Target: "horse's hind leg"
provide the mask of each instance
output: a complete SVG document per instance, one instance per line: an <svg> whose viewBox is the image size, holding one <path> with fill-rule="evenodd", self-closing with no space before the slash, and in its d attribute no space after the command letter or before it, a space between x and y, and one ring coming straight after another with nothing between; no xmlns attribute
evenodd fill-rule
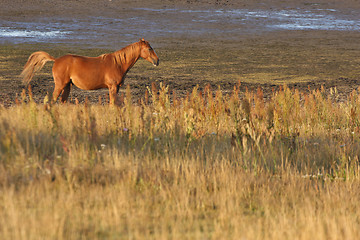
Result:
<svg viewBox="0 0 360 240"><path fill-rule="evenodd" d="M56 74L53 70L53 74L55 86L53 93L53 101L56 102L56 101L61 93L62 93L61 100L63 102L65 102L67 99L69 95L70 90L70 86L71 82L70 83L70 78L68 78L63 75L60 75Z"/></svg>
<svg viewBox="0 0 360 240"><path fill-rule="evenodd" d="M63 91L61 95L61 102L65 103L67 100L68 99L71 88L71 84L72 85L70 81L65 87L63 90Z"/></svg>
<svg viewBox="0 0 360 240"><path fill-rule="evenodd" d="M63 88L58 87L55 83L55 87L54 89L52 98L54 102L56 102L58 97L59 97L60 93L62 92Z"/></svg>
<svg viewBox="0 0 360 240"><path fill-rule="evenodd" d="M56 81L55 83L55 87L53 93L53 101L56 102L60 94L62 93L61 100L61 102L65 102L66 101L68 97L70 92L70 88L71 82L69 82L66 84L65 85L61 84L56 84Z"/></svg>
<svg viewBox="0 0 360 240"><path fill-rule="evenodd" d="M64 103L65 102L67 101L70 91L71 85L70 81L69 83L64 86L60 85L60 86L55 83L55 88L53 94L53 101L56 102L60 94L61 94L61 98L60 101Z"/></svg>

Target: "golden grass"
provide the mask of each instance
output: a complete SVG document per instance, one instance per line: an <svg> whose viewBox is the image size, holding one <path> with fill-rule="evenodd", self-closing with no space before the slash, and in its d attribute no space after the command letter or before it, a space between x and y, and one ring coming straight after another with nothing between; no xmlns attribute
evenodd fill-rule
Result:
<svg viewBox="0 0 360 240"><path fill-rule="evenodd" d="M134 104L131 99L131 92L128 87L123 103L119 108L100 105L52 105L48 103L36 104L27 96L16 106L0 109L0 239L355 239L360 233L360 202L359 135L360 96L356 91L344 102L336 102L337 90L333 88L327 97L324 90L303 93L286 88L273 94L270 100L264 101L261 90L255 93L247 92L244 97L239 98L238 86L231 95L225 96L219 90L214 92L207 88L201 93L196 87L187 98L178 98L169 94L166 85L157 90L154 84L140 103Z"/></svg>

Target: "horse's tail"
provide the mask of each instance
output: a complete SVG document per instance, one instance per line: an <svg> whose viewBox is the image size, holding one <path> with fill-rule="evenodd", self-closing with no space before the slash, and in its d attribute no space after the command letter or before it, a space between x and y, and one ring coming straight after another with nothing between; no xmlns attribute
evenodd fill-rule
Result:
<svg viewBox="0 0 360 240"><path fill-rule="evenodd" d="M35 73L41 70L47 61L55 61L55 58L51 56L47 53L42 51L38 51L40 52L35 52L31 54L26 64L25 65L23 70L20 75L22 78L24 83L27 84L31 81Z"/></svg>

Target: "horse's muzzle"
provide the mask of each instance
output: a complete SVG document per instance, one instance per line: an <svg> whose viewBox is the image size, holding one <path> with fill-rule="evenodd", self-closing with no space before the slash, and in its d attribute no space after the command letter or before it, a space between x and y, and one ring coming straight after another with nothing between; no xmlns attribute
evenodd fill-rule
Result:
<svg viewBox="0 0 360 240"><path fill-rule="evenodd" d="M159 64L159 59L153 59L153 64L154 66L158 66Z"/></svg>

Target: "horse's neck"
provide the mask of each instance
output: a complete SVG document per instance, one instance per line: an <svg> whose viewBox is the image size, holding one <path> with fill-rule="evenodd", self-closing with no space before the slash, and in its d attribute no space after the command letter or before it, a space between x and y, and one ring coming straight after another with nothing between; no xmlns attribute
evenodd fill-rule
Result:
<svg viewBox="0 0 360 240"><path fill-rule="evenodd" d="M114 52L114 56L118 65L119 65L122 70L126 73L137 61L140 57L140 48L137 43L130 45L118 51Z"/></svg>

